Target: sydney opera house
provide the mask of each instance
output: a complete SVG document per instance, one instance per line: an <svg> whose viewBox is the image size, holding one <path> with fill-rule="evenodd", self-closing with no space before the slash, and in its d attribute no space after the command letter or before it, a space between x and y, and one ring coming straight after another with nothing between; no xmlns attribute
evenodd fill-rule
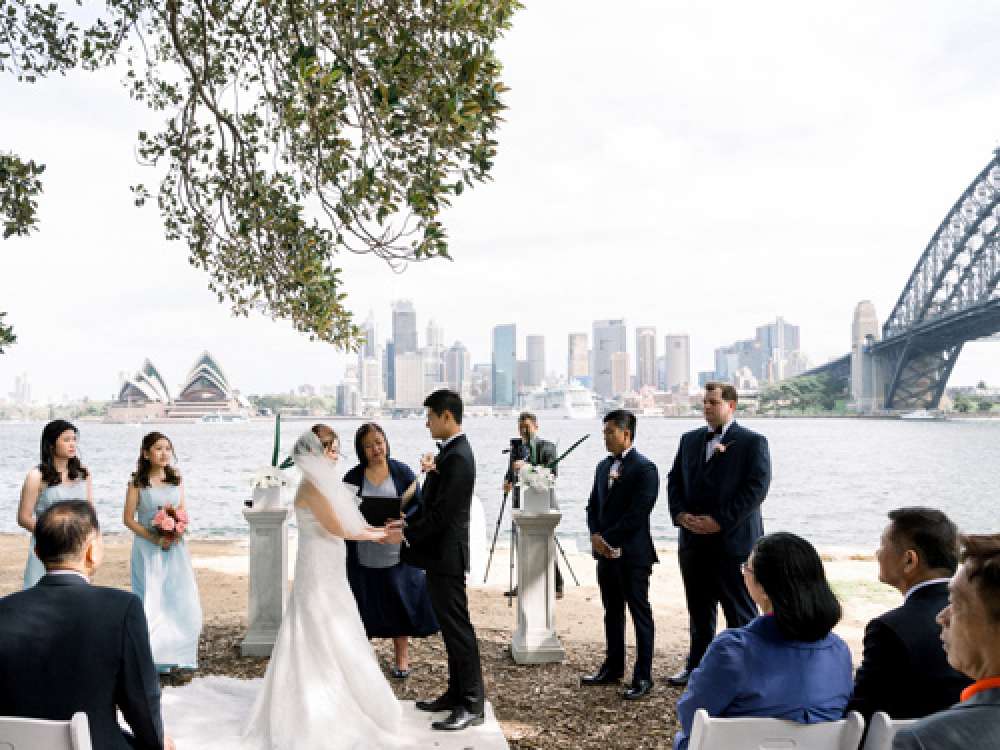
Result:
<svg viewBox="0 0 1000 750"><path fill-rule="evenodd" d="M148 358L134 375L123 382L117 398L109 407L108 422L130 422L159 420L182 421L233 421L247 418L250 412L250 404L231 385L224 372L212 355L206 351L197 358L176 398L172 398L163 377Z"/></svg>

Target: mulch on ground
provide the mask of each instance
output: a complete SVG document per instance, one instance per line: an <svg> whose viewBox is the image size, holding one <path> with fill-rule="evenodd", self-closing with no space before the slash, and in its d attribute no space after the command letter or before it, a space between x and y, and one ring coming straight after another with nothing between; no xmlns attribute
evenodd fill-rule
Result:
<svg viewBox="0 0 1000 750"><path fill-rule="evenodd" d="M567 658L563 664L522 666L514 663L509 652L510 632L477 628L487 694L512 750L607 750L611 748L669 748L676 729L674 708L681 691L664 685L659 675L652 695L636 703L622 700L616 687L579 688L579 676L596 671L604 654L585 643L564 643ZM195 675L224 675L241 678L262 677L268 660L240 656L239 645L246 629L239 625L207 624L203 630L199 656L200 666ZM407 680L390 680L398 698L408 700L437 697L446 688L447 662L443 644L439 636L410 640L411 675ZM678 668L683 656L658 651L653 666L666 672ZM391 666L392 654L391 640L375 641L376 651L386 674Z"/></svg>

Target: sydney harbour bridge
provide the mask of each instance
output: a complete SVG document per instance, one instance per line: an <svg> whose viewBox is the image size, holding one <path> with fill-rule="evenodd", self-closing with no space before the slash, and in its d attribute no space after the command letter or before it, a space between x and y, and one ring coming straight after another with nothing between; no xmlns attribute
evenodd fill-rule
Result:
<svg viewBox="0 0 1000 750"><path fill-rule="evenodd" d="M929 240L889 316L879 330L870 303L861 303L855 315L853 352L807 373L826 374L849 381L853 398L862 410L908 410L937 408L950 375L965 343L1000 333L1000 149L995 151L991 160L960 195Z"/></svg>

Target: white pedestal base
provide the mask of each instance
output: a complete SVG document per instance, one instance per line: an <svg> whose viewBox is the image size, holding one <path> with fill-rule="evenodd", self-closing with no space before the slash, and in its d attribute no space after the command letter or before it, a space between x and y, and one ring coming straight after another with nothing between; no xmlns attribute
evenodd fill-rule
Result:
<svg viewBox="0 0 1000 750"><path fill-rule="evenodd" d="M555 595L554 564L556 552L554 532L562 513L549 511L533 513L515 510L512 514L517 528L517 567L518 571L517 622L511 648L513 658L518 664L559 663L565 661L565 652L555 631Z"/></svg>
<svg viewBox="0 0 1000 750"><path fill-rule="evenodd" d="M241 655L254 657L270 656L278 631L289 594L288 575L288 536L287 531L288 507L274 510L244 510L244 515L249 524L249 629L241 645Z"/></svg>

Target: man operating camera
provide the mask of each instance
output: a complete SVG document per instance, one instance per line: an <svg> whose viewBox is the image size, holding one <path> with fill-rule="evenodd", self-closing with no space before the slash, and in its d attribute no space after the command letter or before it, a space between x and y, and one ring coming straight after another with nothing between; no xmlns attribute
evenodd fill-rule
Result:
<svg viewBox="0 0 1000 750"><path fill-rule="evenodd" d="M538 420L535 414L525 411L518 416L518 429L520 441L512 440L509 467L504 479L503 487L505 495L513 490L512 507L516 509L520 507L519 487L517 487L517 474L525 464L545 466L555 461L557 457L556 445L552 442L543 439L538 436ZM555 565L556 593L557 598L563 597L564 581L557 561ZM505 593L509 596L516 596L516 589ZM554 474L558 474L558 467L553 465L552 470ZM520 455L515 454L520 449Z"/></svg>

